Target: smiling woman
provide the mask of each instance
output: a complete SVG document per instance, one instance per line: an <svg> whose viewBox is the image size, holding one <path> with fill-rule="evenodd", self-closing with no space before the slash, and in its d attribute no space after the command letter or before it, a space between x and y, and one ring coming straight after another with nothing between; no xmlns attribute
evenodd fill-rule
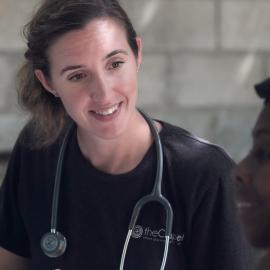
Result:
<svg viewBox="0 0 270 270"><path fill-rule="evenodd" d="M128 17L116 1L71 1L45 1L43 6L25 28L25 34L28 41L28 49L25 54L27 60L19 73L19 101L21 105L31 112L34 117L34 126L36 134L35 146L47 145L55 141L66 122L66 112L65 104L62 99L55 99L59 91L59 87L73 89L74 95L82 96L77 93L83 84L92 90L91 94L95 100L106 92L100 91L94 93L93 84L105 84L105 79L115 78L114 85L118 76L126 72L112 72L117 69L125 70L124 61L128 60L127 67L130 73L133 64L134 74L139 68L141 57L141 43ZM115 105L107 97L99 104L93 104L95 110L101 112L119 104L119 100ZM107 70L106 77L96 74L97 61L99 61L99 69L103 64L103 71ZM126 84L130 83L127 76L124 78ZM133 84L138 82L133 74ZM80 83L72 84L70 83L80 81ZM95 64L92 60L95 55ZM56 90L53 85L57 84ZM123 84L122 90L126 89ZM51 14L56 14L54 18ZM133 88L138 87L134 84ZM91 24L92 20L96 22ZM87 46L91 43L91 47Z"/></svg>
<svg viewBox="0 0 270 270"><path fill-rule="evenodd" d="M129 45L123 28L119 23L112 19L105 18L92 20L81 29L75 31L71 31L59 37L49 49L48 53L50 65L50 78L46 77L42 70L36 68L35 73L45 89L54 95L60 98L67 113L77 124L81 148L86 150L89 154L93 147L88 145L89 137L94 138L98 145L99 139L112 139L122 136L123 138L122 142L133 137L126 130L132 131L132 126L140 126L142 122L136 110L137 90L137 71L141 62L141 42L139 38L135 39L138 49L138 55L135 56Z"/></svg>
<svg viewBox="0 0 270 270"><path fill-rule="evenodd" d="M256 247L267 249L270 249L270 120L270 78L255 86L258 95L265 100L264 106L258 118L252 133L253 139L253 145L251 151L237 166L234 172L237 183L238 191L238 205L239 213L243 223L247 236L252 244ZM270 255L267 254L258 269L270 269Z"/></svg>
<svg viewBox="0 0 270 270"><path fill-rule="evenodd" d="M0 194L0 269L18 270L25 269L63 269L67 270L82 269L125 269L136 270L140 269L225 270L249 270L246 253L247 247L240 231L233 198L230 172L233 162L222 149L193 136L187 131L159 120L153 120L136 108L138 91L138 72L142 59L142 41L137 35L125 12L116 0L44 0L32 19L26 27L27 50L25 54L25 62L19 74L19 102L31 113L32 119L21 133L14 148ZM147 202L138 216L137 209ZM156 203L148 203L149 198L154 199Z"/></svg>

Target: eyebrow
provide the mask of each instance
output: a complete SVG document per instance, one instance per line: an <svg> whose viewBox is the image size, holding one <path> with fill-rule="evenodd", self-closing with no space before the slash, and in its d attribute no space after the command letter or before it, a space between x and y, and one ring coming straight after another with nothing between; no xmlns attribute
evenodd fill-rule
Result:
<svg viewBox="0 0 270 270"><path fill-rule="evenodd" d="M83 65L70 65L72 66L68 66L64 68L61 70L60 75L63 75L66 71L78 69L84 67Z"/></svg>
<svg viewBox="0 0 270 270"><path fill-rule="evenodd" d="M60 75L62 75L67 71L78 69L84 67L84 65L70 65L72 66L67 66L62 69L60 73ZM115 50L110 53L103 58L103 61L115 55L123 53L122 54L128 55L128 52L124 50L120 50L122 49L118 50Z"/></svg>
<svg viewBox="0 0 270 270"><path fill-rule="evenodd" d="M270 130L265 128L260 128L262 129L254 130L252 131L252 135L254 138L257 137L265 135L269 135L268 136L270 135Z"/></svg>
<svg viewBox="0 0 270 270"><path fill-rule="evenodd" d="M123 54L128 55L128 52L124 50L118 49L120 50L115 50L110 53L103 58L103 60L105 60L115 55L119 54Z"/></svg>

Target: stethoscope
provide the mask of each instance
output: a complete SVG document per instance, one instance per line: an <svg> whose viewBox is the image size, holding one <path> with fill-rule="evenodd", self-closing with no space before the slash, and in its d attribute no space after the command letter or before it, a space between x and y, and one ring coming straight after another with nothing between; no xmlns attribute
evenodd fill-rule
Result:
<svg viewBox="0 0 270 270"><path fill-rule="evenodd" d="M161 188L163 169L163 153L161 141L156 127L153 121L146 113L141 110L139 110L149 126L154 139L157 155L157 165L155 182L151 193L141 198L136 204L133 211L128 228L128 231L123 250L119 269L123 270L126 254L131 236L142 207L149 202L158 202L163 206L166 212L165 246L160 270L164 270L167 259L168 252L171 232L172 232L173 216L173 210L168 200L161 194ZM63 161L68 141L75 126L73 122L69 127L64 137L60 150L58 159L54 184L51 218L51 227L50 232L44 234L41 240L41 247L45 255L51 258L56 258L61 256L65 252L67 245L67 241L64 235L57 231L57 223L58 209L60 186L63 165Z"/></svg>

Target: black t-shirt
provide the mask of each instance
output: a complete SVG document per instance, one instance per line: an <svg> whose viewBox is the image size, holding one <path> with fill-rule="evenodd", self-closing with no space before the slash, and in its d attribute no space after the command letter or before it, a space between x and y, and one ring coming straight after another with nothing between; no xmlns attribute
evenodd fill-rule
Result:
<svg viewBox="0 0 270 270"><path fill-rule="evenodd" d="M70 139L65 157L61 183L57 229L67 237L67 250L61 257L52 259L45 256L40 247L40 239L50 228L53 189L56 166L61 139L46 149L32 151L21 142L29 138L29 130L25 129L16 143L0 193L0 246L16 254L31 258L32 269L45 270L53 269L74 270L104 269L109 270L119 269L121 256L133 207L141 197L151 192L154 183L156 167L156 154L155 145L152 145L139 165L133 170L125 174L113 175L97 170L83 156L79 148L75 131ZM248 270L247 245L240 230L234 204L232 183L230 177L232 161L220 148L194 137L184 130L163 122L163 128L160 133L164 154L164 164L162 193L169 200L174 212L174 221L166 266L166 270ZM135 270L160 269L164 248L165 212L158 203L150 203L143 208L128 248L124 269Z"/></svg>

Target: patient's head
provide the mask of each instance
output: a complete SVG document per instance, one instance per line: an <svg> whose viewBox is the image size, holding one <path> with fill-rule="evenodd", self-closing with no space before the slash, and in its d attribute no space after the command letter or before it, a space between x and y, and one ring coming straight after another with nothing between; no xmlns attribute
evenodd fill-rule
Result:
<svg viewBox="0 0 270 270"><path fill-rule="evenodd" d="M262 248L270 247L270 79L269 79L255 86L256 92L260 98L264 99L264 105L259 115L252 132L253 144L249 153L236 167L234 173L237 184L237 201L241 220L242 220L246 234L252 245Z"/></svg>

